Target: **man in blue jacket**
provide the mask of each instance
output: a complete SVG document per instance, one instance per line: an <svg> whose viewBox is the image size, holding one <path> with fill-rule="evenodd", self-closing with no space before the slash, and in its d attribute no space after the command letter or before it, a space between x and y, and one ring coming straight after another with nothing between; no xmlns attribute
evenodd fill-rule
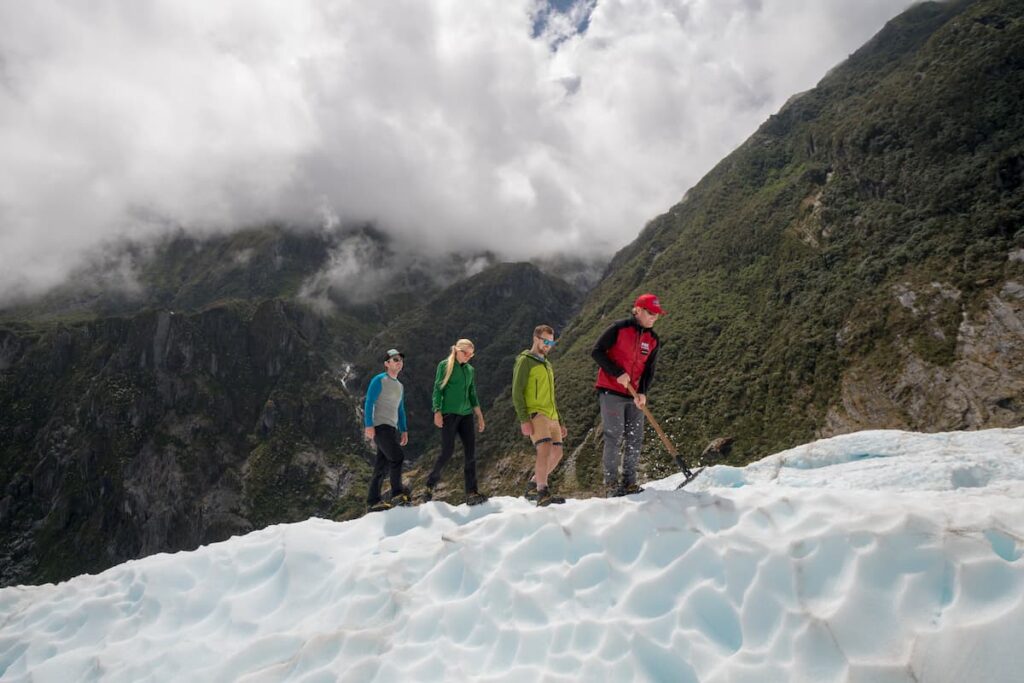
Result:
<svg viewBox="0 0 1024 683"><path fill-rule="evenodd" d="M404 387L397 378L404 366L404 355L395 349L391 349L386 352L384 360L385 371L372 378L368 387L364 407L364 427L365 437L376 445L376 458L367 498L368 511L386 510L395 505L408 505L410 501L410 489L402 484L403 446L408 444L408 437L404 399ZM381 486L386 471L389 475L391 488L391 503L381 499Z"/></svg>

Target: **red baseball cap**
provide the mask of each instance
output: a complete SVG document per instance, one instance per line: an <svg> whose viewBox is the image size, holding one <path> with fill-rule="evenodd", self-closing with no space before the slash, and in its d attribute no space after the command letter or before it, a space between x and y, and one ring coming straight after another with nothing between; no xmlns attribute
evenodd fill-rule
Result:
<svg viewBox="0 0 1024 683"><path fill-rule="evenodd" d="M646 293L637 297L636 301L634 303L634 307L643 309L656 314L665 314L665 311L661 308L660 303L656 295L648 293Z"/></svg>

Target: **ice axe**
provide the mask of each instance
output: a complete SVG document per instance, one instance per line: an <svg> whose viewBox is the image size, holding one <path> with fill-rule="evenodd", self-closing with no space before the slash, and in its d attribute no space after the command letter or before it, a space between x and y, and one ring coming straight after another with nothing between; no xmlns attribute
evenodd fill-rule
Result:
<svg viewBox="0 0 1024 683"><path fill-rule="evenodd" d="M695 473L690 470L685 461L680 455L659 424L644 404L641 408L644 414L649 422L655 430L669 454L670 454L686 478L686 483L694 477ZM627 388L634 399L638 401L638 394L631 384L626 384Z"/></svg>

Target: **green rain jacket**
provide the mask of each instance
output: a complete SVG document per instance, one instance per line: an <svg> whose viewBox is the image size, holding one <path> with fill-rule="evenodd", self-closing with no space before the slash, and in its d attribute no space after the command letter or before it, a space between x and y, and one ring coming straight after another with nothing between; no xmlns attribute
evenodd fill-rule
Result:
<svg viewBox="0 0 1024 683"><path fill-rule="evenodd" d="M440 362L437 368L433 390L432 405L433 412L439 411L443 414L469 415L479 404L475 386L475 369L468 363L456 363L448 382L443 388L441 387L447 367L448 358Z"/></svg>
<svg viewBox="0 0 1024 683"><path fill-rule="evenodd" d="M513 373L512 399L520 423L528 422L534 413L541 413L553 420L560 421L555 399L554 375L551 363L545 359L540 359L528 350L524 350L517 357Z"/></svg>

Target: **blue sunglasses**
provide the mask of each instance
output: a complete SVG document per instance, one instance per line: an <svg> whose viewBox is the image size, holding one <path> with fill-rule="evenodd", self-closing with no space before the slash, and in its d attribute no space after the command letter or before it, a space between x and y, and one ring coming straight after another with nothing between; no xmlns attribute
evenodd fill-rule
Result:
<svg viewBox="0 0 1024 683"><path fill-rule="evenodd" d="M543 342L544 346L553 346L557 344L557 340L551 340L543 339L542 337L541 341Z"/></svg>

